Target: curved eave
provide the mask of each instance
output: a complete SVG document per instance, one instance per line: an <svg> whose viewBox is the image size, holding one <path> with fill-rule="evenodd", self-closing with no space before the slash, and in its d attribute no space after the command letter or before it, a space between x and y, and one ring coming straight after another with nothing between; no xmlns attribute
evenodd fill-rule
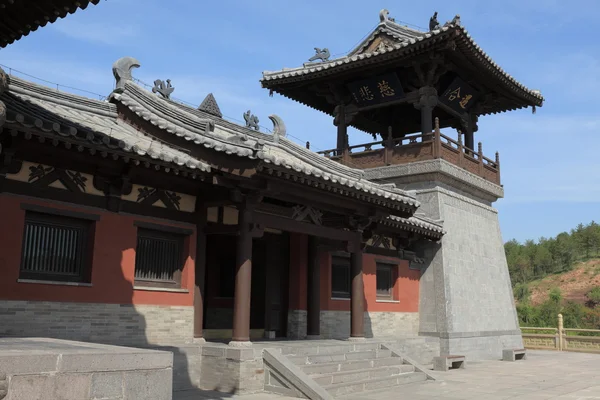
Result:
<svg viewBox="0 0 600 400"><path fill-rule="evenodd" d="M420 204L415 200L398 194L387 194L387 197L381 195L373 192L370 188L369 184L365 185L359 184L352 182L342 182L334 178L310 173L306 171L298 170L289 165L280 165L268 161L259 167L259 170L266 174L323 190L336 194L366 202L375 205L406 213L413 214Z"/></svg>
<svg viewBox="0 0 600 400"><path fill-rule="evenodd" d="M40 143L48 142L55 147L62 146L69 150L75 150L79 152L85 152L91 155L106 158L110 155L115 160L119 160L136 165L143 165L148 168L152 167L156 170L160 170L177 175L189 176L194 179L211 172L210 165L199 163L193 166L186 165L178 161L166 157L160 153L148 152L122 141L115 141L105 136L96 135L91 131L84 132L74 127L60 124L39 118L8 111L4 131L14 137L21 133L26 140L30 140L35 136Z"/></svg>
<svg viewBox="0 0 600 400"><path fill-rule="evenodd" d="M53 23L58 19L74 13L79 9L85 9L90 4L97 5L101 0L57 1L35 1L13 0L0 0L0 22L4 22L0 28L0 49L9 45L41 27L45 26L49 23Z"/></svg>
<svg viewBox="0 0 600 400"><path fill-rule="evenodd" d="M416 233L421 235L431 240L436 241L440 240L446 233L441 225L432 221L425 220L424 218L413 216L409 218L403 218L395 216L388 216L390 217L378 221L381 225L393 228Z"/></svg>
<svg viewBox="0 0 600 400"><path fill-rule="evenodd" d="M427 33L420 37L396 44L393 49L359 54L309 66L274 72L263 72L263 77L260 81L263 88L271 89L276 92L285 95L278 86L296 82L308 81L326 77L378 63L385 63L410 54L422 51L436 44L453 39L457 41L457 48L469 59L482 67L482 71L487 72L492 78L496 80L522 100L525 104L521 106L516 106L511 109L516 109L531 106L542 107L544 99L542 95L524 86L506 72L497 64L478 46L464 27L460 26L449 25L438 30ZM507 111L512 108L507 108L496 112Z"/></svg>

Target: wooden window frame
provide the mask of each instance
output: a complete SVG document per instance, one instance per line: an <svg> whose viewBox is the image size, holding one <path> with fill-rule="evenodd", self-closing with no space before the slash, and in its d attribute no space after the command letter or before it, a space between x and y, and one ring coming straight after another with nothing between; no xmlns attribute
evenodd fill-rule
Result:
<svg viewBox="0 0 600 400"><path fill-rule="evenodd" d="M27 207L22 207L26 212L24 222L23 238L21 244L21 260L19 270L19 281L30 281L62 283L72 283L91 284L91 279L95 224L96 216L92 216L64 210L47 208L40 206L27 205ZM61 227L74 229L79 233L74 250L77 254L77 274L71 274L49 271L35 271L30 268L26 268L27 251L32 249L27 244L29 225L43 225L57 228ZM54 244L58 245L54 237Z"/></svg>
<svg viewBox="0 0 600 400"><path fill-rule="evenodd" d="M376 299L386 301L396 301L395 296L394 289L398 276L398 265L386 262L376 261ZM389 274L389 286L388 293L380 293L379 284L379 275L380 271L384 271L385 273Z"/></svg>
<svg viewBox="0 0 600 400"><path fill-rule="evenodd" d="M133 224L138 227L136 245L136 255L134 269L134 286L144 287L165 288L171 288L178 289L182 287L182 276L185 266L186 254L186 250L189 246L189 237L193 232L191 230L148 223L140 222ZM139 252L140 238L145 238L153 240L165 240L176 241L178 257L177 263L172 274L172 279L155 279L139 277L137 275L139 258L138 259Z"/></svg>
<svg viewBox="0 0 600 400"><path fill-rule="evenodd" d="M345 257L337 256L332 256L331 259L331 285L330 283L331 297L333 299L341 299L346 300L351 298L351 292L352 288L351 267L349 258ZM338 291L334 290L334 268L343 268L347 270L347 274L348 278L347 283L347 291Z"/></svg>

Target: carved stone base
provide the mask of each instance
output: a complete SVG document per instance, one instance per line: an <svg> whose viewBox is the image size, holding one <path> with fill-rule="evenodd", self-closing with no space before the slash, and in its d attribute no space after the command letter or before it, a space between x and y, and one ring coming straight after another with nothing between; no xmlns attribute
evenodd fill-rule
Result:
<svg viewBox="0 0 600 400"><path fill-rule="evenodd" d="M350 337L349 336L348 341L353 342L361 342L366 340L366 338L364 337Z"/></svg>
<svg viewBox="0 0 600 400"><path fill-rule="evenodd" d="M241 348L252 347L252 342L250 341L231 341L227 344L232 347Z"/></svg>

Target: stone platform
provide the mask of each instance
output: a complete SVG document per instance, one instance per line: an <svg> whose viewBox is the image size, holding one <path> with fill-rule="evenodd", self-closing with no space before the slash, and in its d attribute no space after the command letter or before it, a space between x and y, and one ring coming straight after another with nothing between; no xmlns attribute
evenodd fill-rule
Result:
<svg viewBox="0 0 600 400"><path fill-rule="evenodd" d="M0 375L7 374L8 394L4 400L47 400L52 399L73 400L111 399L126 400L168 400L172 399L173 354L169 352L130 348L44 338L0 338Z"/></svg>
<svg viewBox="0 0 600 400"><path fill-rule="evenodd" d="M422 382L391 389L383 389L377 392L354 394L338 398L349 400L393 400L400 399L423 400L454 400L459 399L482 400L540 400L544 399L563 400L600 400L600 355L593 354L546 351L528 351L528 360L521 362L509 363L498 360L492 361L471 362L467 369L453 370L443 374L443 380ZM226 394L206 391L191 391L176 393L173 400L293 400L289 397L262 393L251 395Z"/></svg>

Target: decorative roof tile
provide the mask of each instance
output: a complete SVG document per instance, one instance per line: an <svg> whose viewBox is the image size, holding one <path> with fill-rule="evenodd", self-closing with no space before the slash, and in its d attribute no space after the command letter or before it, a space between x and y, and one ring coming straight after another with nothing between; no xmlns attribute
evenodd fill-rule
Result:
<svg viewBox="0 0 600 400"><path fill-rule="evenodd" d="M217 103L212 93L209 93L203 101L197 109L220 118L223 116Z"/></svg>

